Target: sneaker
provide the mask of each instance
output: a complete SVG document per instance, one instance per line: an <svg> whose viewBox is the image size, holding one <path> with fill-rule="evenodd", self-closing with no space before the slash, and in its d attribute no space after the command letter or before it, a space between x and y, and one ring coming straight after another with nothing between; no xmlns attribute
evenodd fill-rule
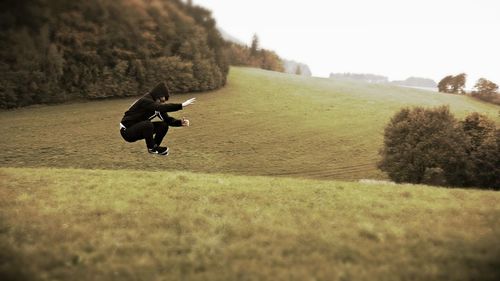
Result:
<svg viewBox="0 0 500 281"><path fill-rule="evenodd" d="M148 150L148 152L152 154L154 154L165 155L165 156L169 154L169 148L167 147L156 146Z"/></svg>

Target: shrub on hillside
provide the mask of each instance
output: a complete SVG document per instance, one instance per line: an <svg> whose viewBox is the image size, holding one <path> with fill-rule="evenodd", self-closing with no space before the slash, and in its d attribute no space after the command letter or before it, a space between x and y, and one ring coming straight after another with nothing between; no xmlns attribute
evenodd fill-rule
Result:
<svg viewBox="0 0 500 281"><path fill-rule="evenodd" d="M500 93L481 93L473 92L472 91L471 96L480 100L498 105L500 105Z"/></svg>
<svg viewBox="0 0 500 281"><path fill-rule="evenodd" d="M448 107L443 106L433 109L427 109L420 107L411 109L405 108L395 114L385 129L384 136L384 146L381 151L382 159L379 163L379 168L387 173L392 180L398 182L421 183L435 185L472 186L498 189L500 182L500 132L495 128L495 124L485 116L475 113L466 117L464 121L458 122L450 112Z"/></svg>
<svg viewBox="0 0 500 281"><path fill-rule="evenodd" d="M423 183L426 172L429 174L430 169L442 169L445 178L447 183L459 184L463 183L459 176L463 168L464 156L464 144L463 137L456 128L459 124L447 107L441 107L434 109L428 109L417 107L412 109L406 108L396 114L385 129L384 136L384 146L381 152L382 160L379 164L379 168L388 173L389 177L397 182Z"/></svg>
<svg viewBox="0 0 500 281"><path fill-rule="evenodd" d="M478 99L495 104L500 105L500 94L498 91L498 85L484 78L480 78L477 82L474 87L474 91L472 91L471 96Z"/></svg>
<svg viewBox="0 0 500 281"><path fill-rule="evenodd" d="M466 184L472 186L478 186L500 188L500 134L496 127L494 122L485 116L478 113L472 113L465 118L461 123L462 130L464 131L466 138L466 153L467 157L466 166Z"/></svg>
<svg viewBox="0 0 500 281"><path fill-rule="evenodd" d="M444 186L447 184L446 177L445 177L443 169L439 168L426 168L422 181L423 184L438 186Z"/></svg>

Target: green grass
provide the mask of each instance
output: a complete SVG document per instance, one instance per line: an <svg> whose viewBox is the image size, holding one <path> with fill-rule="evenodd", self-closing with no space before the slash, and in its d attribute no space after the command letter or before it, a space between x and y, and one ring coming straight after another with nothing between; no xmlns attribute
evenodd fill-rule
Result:
<svg viewBox="0 0 500 281"><path fill-rule="evenodd" d="M180 172L110 171L103 170L0 168L2 217L0 231L0 257L9 258L0 270L28 279L53 280L498 280L500 264L500 193L491 191L448 189L422 186L357 183Z"/></svg>
<svg viewBox="0 0 500 281"><path fill-rule="evenodd" d="M189 116L193 125L189 128L172 128L166 140L172 151L169 157L155 157L147 153L143 142L125 143L118 133L118 123L133 99L122 99L25 108L0 112L0 123L3 133L0 144L0 280L499 280L500 273L500 192L454 189L372 182L360 184L359 179L386 179L376 168L383 130L390 117L404 105L436 106L446 104L460 118L473 111L484 113L500 124L499 107L461 96L440 94L404 88L296 76L245 68L232 68L227 87L214 92L174 96L173 101L180 102L192 96L197 96L198 103L174 116Z"/></svg>
<svg viewBox="0 0 500 281"><path fill-rule="evenodd" d="M172 128L165 142L171 147L172 154L167 158L153 158L147 155L143 141L132 144L124 143L118 131L118 124L124 112L135 99L123 99L27 108L0 112L0 126L4 132L0 141L0 167L59 167L115 169L186 170L198 172L301 177L306 178L356 180L366 178L384 179L384 175L376 168L383 137L383 129L392 115L402 107L412 105L435 106L447 104L459 118L473 111L482 112L500 124L499 106L483 103L468 97L435 93L392 86L377 85L303 77L247 68L231 68L228 85L223 89L209 93L182 95L175 96L172 102L181 102L191 96L197 96L197 104L173 115L177 117L186 116L192 120L192 128Z"/></svg>

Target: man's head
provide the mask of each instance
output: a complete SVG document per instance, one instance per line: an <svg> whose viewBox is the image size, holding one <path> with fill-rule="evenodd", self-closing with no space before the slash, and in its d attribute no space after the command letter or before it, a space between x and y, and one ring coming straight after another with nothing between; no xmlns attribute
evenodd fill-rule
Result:
<svg viewBox="0 0 500 281"><path fill-rule="evenodd" d="M162 82L158 84L148 93L151 95L154 100L162 103L168 100L170 92L165 82Z"/></svg>

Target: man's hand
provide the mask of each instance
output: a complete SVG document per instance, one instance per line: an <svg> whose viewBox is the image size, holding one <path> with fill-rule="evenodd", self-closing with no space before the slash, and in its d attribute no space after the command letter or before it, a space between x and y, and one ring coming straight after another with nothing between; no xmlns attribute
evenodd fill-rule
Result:
<svg viewBox="0 0 500 281"><path fill-rule="evenodd" d="M184 107L188 106L192 104L196 101L196 98L192 98L182 103L183 108Z"/></svg>
<svg viewBox="0 0 500 281"><path fill-rule="evenodd" d="M189 127L190 125L190 121L184 117L180 120L182 121L182 126L184 126Z"/></svg>

